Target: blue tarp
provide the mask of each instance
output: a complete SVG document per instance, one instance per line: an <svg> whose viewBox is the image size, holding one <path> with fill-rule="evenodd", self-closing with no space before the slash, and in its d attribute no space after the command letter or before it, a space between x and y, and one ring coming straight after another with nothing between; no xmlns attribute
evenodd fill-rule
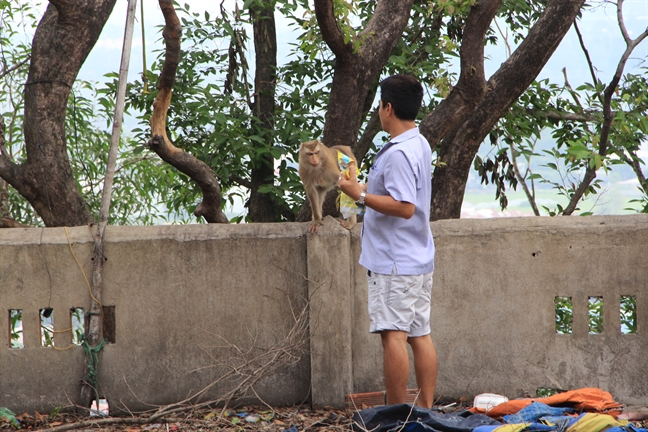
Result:
<svg viewBox="0 0 648 432"><path fill-rule="evenodd" d="M516 413L504 417L504 423L495 420L483 414L476 414L466 411L444 414L437 411L425 409L405 404L376 407L358 411L353 416L353 429L358 432L503 432L509 430L517 432L568 432L569 427L573 430L581 429L587 432L648 432L646 428L638 428L630 424L617 426L621 424L612 417L605 414L597 414L565 415L574 412L572 408L551 407L539 402L535 402Z"/></svg>
<svg viewBox="0 0 648 432"><path fill-rule="evenodd" d="M404 432L428 432L432 431L445 432L472 432L476 427L486 425L502 425L499 421L494 420L487 416L466 411L445 414L435 411L421 408L407 404L383 406L358 411L353 415L354 429L358 431L367 430L374 432L386 432L399 429L405 425Z"/></svg>

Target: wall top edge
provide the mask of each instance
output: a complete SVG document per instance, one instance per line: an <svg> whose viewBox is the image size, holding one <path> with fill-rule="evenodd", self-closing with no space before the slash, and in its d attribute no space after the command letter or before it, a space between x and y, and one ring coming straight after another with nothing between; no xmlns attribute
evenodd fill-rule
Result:
<svg viewBox="0 0 648 432"><path fill-rule="evenodd" d="M473 235L486 235L494 233L527 231L525 232L542 231L549 232L591 230L603 231L610 230L623 230L627 231L648 230L648 214L630 215L590 216L585 217L577 216L566 216L550 217L546 216L532 217L499 218L479 219L453 219L431 222L431 226L434 236Z"/></svg>
<svg viewBox="0 0 648 432"><path fill-rule="evenodd" d="M430 222L434 236L473 235L486 235L493 232L540 231L608 230L648 230L648 214L633 215L552 217L529 217L474 219L453 219ZM281 222L283 223L235 224L201 224L179 225L137 226L108 226L106 232L106 241L112 243L148 240L203 241L226 239L238 239L253 238L257 239L300 238L307 236L308 223ZM92 242L96 228L87 226L66 227L44 228L22 228L0 229L0 245L49 244L67 244L68 240L74 244ZM318 235L347 235L347 232L335 223L325 222ZM361 231L361 223L352 230L353 235L359 235Z"/></svg>
<svg viewBox="0 0 648 432"><path fill-rule="evenodd" d="M173 240L181 242L194 241L204 241L224 239L263 239L282 238L293 239L307 236L308 223L286 223L232 224L201 224L179 225L137 226L108 226L106 230L105 239L107 243L159 240ZM50 244L85 243L93 243L97 227L83 226L73 227L35 228L22 228L0 229L0 245Z"/></svg>

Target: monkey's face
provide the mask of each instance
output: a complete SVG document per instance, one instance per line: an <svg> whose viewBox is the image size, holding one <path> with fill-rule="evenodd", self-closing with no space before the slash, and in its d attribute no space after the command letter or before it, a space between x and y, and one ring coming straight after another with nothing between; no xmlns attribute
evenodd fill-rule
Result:
<svg viewBox="0 0 648 432"><path fill-rule="evenodd" d="M308 158L308 163L312 166L318 166L320 163L320 155L319 157L320 151L321 150L317 149L313 151L306 151L306 155Z"/></svg>

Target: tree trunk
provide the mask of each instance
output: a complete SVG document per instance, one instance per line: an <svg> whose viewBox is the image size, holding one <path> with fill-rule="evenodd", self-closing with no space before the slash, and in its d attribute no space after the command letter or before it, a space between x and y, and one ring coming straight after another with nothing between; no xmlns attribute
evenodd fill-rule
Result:
<svg viewBox="0 0 648 432"><path fill-rule="evenodd" d="M437 156L442 164L434 170L431 220L459 218L467 180L475 156L482 142L499 119L534 80L540 72L563 38L583 4L584 0L570 1L550 0L543 14L530 30L528 35L512 55L488 81L485 89L477 85L465 91L458 85L451 93L448 99L423 121L424 131L432 146L441 138L435 130L443 130L441 145ZM462 43L461 60L463 74L483 75L483 65L468 59L475 56L473 51L465 51ZM482 10L501 4L501 0L493 0L480 3L472 9L468 21L479 14L480 29L491 20ZM453 93L459 93L465 103L452 102L458 97ZM467 23L464 35L468 35L474 28Z"/></svg>
<svg viewBox="0 0 648 432"><path fill-rule="evenodd" d="M336 61L328 108L325 119L323 142L328 146L341 145L350 146L355 151L360 127L367 109L366 105L367 97L400 38L409 18L413 0L385 1L378 2L373 15L365 28L356 36L361 42L359 48L355 51L353 41L346 42L335 18L333 0L314 0L316 16L324 40L335 55ZM324 208L324 215L339 213L330 211L335 205L335 193L328 193ZM307 208L303 208L297 218L298 221L308 220L311 216Z"/></svg>
<svg viewBox="0 0 648 432"><path fill-rule="evenodd" d="M315 0L316 17L324 39L335 55L336 62L329 103L325 121L323 141L327 146L346 145L355 150L358 134L366 109L365 105L368 94L399 40L408 21L413 0L389 1L378 2L374 13L364 30L356 36L361 42L358 50L354 52L353 42L345 43L343 35L333 13L333 0Z"/></svg>
<svg viewBox="0 0 648 432"><path fill-rule="evenodd" d="M253 27L255 51L255 95L252 108L253 114L260 123L258 127L259 135L265 140L265 146L271 147L273 143L275 122L274 117L277 58L277 43L274 13L274 0L261 6L254 4L250 7L249 12L253 22ZM272 185L274 180L274 157L269 153L265 153L252 165L250 196L248 206L248 214L251 222L272 222L276 220L276 214L280 213L273 202L271 194L259 192L259 188L268 184Z"/></svg>
<svg viewBox="0 0 648 432"><path fill-rule="evenodd" d="M96 42L105 23L113 9L116 0L51 0L47 9L37 28L32 45L32 53L28 77L25 87L24 129L26 152L26 161L20 165L14 163L5 156L0 154L0 175L30 202L47 226L68 226L85 225L92 221L92 216L73 175L66 152L65 121L67 101L73 84L82 65Z"/></svg>
<svg viewBox="0 0 648 432"><path fill-rule="evenodd" d="M11 215L9 213L8 192L8 183L0 176L0 218L7 218ZM0 116L0 155L4 155L6 150L5 149L5 135L6 127L3 116Z"/></svg>

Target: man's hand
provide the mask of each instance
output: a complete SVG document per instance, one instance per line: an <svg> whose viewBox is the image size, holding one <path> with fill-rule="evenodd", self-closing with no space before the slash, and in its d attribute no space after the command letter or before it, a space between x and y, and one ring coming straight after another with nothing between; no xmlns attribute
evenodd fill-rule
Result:
<svg viewBox="0 0 648 432"><path fill-rule="evenodd" d="M342 192L354 200L359 200L361 191L366 190L366 185L358 183L356 175L356 167L355 163L350 163L347 170L349 173L341 172L338 182L338 185Z"/></svg>

